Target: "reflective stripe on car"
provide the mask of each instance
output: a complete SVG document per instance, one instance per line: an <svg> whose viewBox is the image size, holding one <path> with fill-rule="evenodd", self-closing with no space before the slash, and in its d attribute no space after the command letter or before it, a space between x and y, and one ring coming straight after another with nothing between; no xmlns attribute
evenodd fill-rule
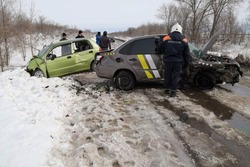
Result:
<svg viewBox="0 0 250 167"><path fill-rule="evenodd" d="M105 53L105 56L111 56L115 54L114 52L109 52Z"/></svg>
<svg viewBox="0 0 250 167"><path fill-rule="evenodd" d="M152 71L156 79L157 78L161 78L161 77L158 70L156 70L157 68L153 60L151 55L147 54L145 56L151 68L152 69L154 69Z"/></svg>
<svg viewBox="0 0 250 167"><path fill-rule="evenodd" d="M158 70L157 69L157 68L153 60L151 55L147 54L146 55L138 54L137 56L144 71L148 79L149 77L149 79L156 78L161 78ZM152 73L150 72L151 70L152 72ZM150 69L149 67L150 65Z"/></svg>

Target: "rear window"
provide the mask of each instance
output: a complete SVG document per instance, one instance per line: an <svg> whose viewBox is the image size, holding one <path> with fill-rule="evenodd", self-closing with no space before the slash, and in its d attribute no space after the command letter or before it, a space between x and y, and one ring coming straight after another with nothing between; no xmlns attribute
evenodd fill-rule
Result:
<svg viewBox="0 0 250 167"><path fill-rule="evenodd" d="M155 38L148 38L146 39L142 39L136 40L132 42L131 42L126 45L120 50L120 54L130 55L143 54L154 54L156 53L155 49L156 50Z"/></svg>

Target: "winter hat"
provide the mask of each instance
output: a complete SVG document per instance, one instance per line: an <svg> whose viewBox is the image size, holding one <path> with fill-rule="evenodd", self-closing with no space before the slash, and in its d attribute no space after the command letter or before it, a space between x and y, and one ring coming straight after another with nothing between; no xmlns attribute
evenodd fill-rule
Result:
<svg viewBox="0 0 250 167"><path fill-rule="evenodd" d="M176 31L182 33L182 26L181 26L177 23L172 27L171 32L172 32Z"/></svg>
<svg viewBox="0 0 250 167"><path fill-rule="evenodd" d="M67 36L66 33L62 33L62 36Z"/></svg>

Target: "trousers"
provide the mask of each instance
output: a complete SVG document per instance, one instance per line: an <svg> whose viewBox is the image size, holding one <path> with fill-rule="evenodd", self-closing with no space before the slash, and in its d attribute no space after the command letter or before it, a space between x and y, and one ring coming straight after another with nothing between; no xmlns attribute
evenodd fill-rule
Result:
<svg viewBox="0 0 250 167"><path fill-rule="evenodd" d="M182 68L183 63L179 62L164 62L164 86L166 89L175 91L177 90L180 78L180 76Z"/></svg>

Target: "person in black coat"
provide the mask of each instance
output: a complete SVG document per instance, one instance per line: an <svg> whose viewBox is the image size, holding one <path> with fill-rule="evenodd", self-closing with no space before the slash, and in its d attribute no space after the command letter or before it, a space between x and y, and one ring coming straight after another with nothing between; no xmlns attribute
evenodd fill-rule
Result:
<svg viewBox="0 0 250 167"><path fill-rule="evenodd" d="M62 39L61 37L60 41L67 40L67 34L66 33L62 33Z"/></svg>
<svg viewBox="0 0 250 167"><path fill-rule="evenodd" d="M164 87L166 88L165 93L171 97L175 97L178 86L179 81L182 68L186 68L188 65L190 59L188 41L182 34L182 28L177 22L172 28L171 33L163 38L163 42L159 43L158 50L159 53L163 53L164 71Z"/></svg>
<svg viewBox="0 0 250 167"><path fill-rule="evenodd" d="M106 51L105 50L111 49L111 46L109 38L107 36L107 31L104 31L102 37L100 39L100 48L101 46L102 50Z"/></svg>
<svg viewBox="0 0 250 167"><path fill-rule="evenodd" d="M76 42L75 44L77 51L81 51L84 50L84 42ZM78 35L74 38L85 38L83 34L82 30L79 30Z"/></svg>

